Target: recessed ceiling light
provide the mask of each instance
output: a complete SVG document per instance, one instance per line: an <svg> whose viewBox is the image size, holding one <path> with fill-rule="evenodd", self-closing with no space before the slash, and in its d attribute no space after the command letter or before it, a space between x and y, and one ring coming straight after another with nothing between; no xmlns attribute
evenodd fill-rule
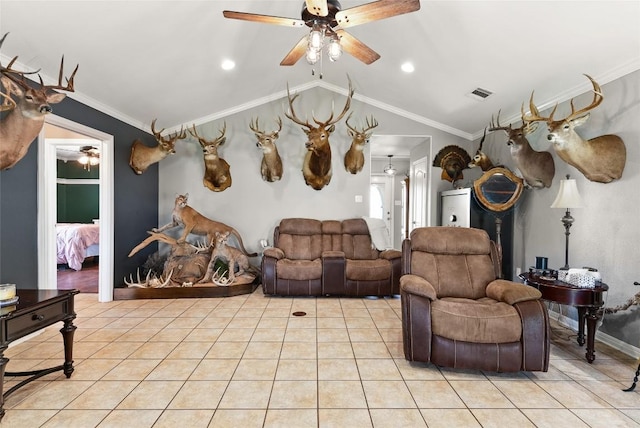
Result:
<svg viewBox="0 0 640 428"><path fill-rule="evenodd" d="M232 70L234 67L235 69L235 62L231 60L227 59L224 59L221 64L221 68L224 70Z"/></svg>
<svg viewBox="0 0 640 428"><path fill-rule="evenodd" d="M415 69L414 65L410 62L406 62L401 65L402 72L403 71L407 73L411 73L415 71Z"/></svg>

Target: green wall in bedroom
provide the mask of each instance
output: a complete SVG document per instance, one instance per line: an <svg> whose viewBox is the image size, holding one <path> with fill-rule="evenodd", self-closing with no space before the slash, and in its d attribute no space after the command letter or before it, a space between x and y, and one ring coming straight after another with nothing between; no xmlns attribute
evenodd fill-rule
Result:
<svg viewBox="0 0 640 428"><path fill-rule="evenodd" d="M99 184L65 184L57 183L57 222L62 223L91 223L93 219L99 219ZM57 177L68 179L95 179L99 178L99 166L92 167L90 171L85 170L81 165L76 162L71 161L65 162L58 159L57 166Z"/></svg>

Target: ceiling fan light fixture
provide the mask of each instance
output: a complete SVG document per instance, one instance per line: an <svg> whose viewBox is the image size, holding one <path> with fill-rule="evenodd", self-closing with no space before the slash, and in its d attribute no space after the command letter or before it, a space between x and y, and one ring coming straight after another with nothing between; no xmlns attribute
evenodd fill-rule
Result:
<svg viewBox="0 0 640 428"><path fill-rule="evenodd" d="M328 55L329 59L333 62L337 61L342 55L342 47L339 40L337 36L336 37L332 37L330 42L328 46Z"/></svg>
<svg viewBox="0 0 640 428"><path fill-rule="evenodd" d="M88 156L85 154L78 158L78 162L83 165L87 165L89 162L89 156Z"/></svg>
<svg viewBox="0 0 640 428"><path fill-rule="evenodd" d="M320 50L312 48L310 45L307 49L306 54L306 59L309 64L314 65L318 60L320 56Z"/></svg>
<svg viewBox="0 0 640 428"><path fill-rule="evenodd" d="M309 35L309 48L312 48L318 50L322 49L323 45L324 33L324 28L321 24L315 23L314 24L311 31Z"/></svg>
<svg viewBox="0 0 640 428"><path fill-rule="evenodd" d="M397 169L392 165L391 160L391 159L393 155L388 155L389 159L389 164L385 167L383 171L387 174L390 175L395 175L397 171Z"/></svg>

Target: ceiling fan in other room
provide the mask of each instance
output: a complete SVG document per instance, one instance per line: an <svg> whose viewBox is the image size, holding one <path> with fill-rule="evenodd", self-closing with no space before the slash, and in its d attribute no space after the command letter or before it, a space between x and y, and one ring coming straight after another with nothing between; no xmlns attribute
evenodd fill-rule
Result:
<svg viewBox="0 0 640 428"><path fill-rule="evenodd" d="M327 54L330 60L335 61L340 57L343 50L366 64L371 64L381 56L345 30L347 28L419 10L420 6L419 0L379 0L342 10L339 1L333 0L305 0L302 8L301 19L290 18L224 10L223 14L225 18L236 19L292 27L298 28L306 25L311 28L310 34L304 36L284 58L279 65L286 66L292 66L304 55L310 64L314 64L319 59L326 40Z"/></svg>
<svg viewBox="0 0 640 428"><path fill-rule="evenodd" d="M84 169L90 171L92 166L97 166L100 162L100 152L98 148L91 146L83 146L79 149L80 155L79 159L78 157L78 162L83 165Z"/></svg>

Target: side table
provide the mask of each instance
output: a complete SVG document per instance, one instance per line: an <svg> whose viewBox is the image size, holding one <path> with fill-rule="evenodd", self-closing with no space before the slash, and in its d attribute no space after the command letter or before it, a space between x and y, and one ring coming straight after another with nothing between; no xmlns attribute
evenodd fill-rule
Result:
<svg viewBox="0 0 640 428"><path fill-rule="evenodd" d="M591 364L595 359L595 335L597 323L601 316L599 309L604 305L604 294L609 288L607 284L600 283L594 288L585 288L577 287L565 282L557 280L549 280L534 276L529 273L523 273L519 276L525 283L538 289L542 294L542 298L545 300L576 307L578 312L578 328L577 343L582 347L585 343L585 333L584 328L586 320L587 329L586 342L586 360Z"/></svg>
<svg viewBox="0 0 640 428"><path fill-rule="evenodd" d="M68 379L74 370L72 354L74 333L77 327L72 323L76 316L74 309L74 296L80 292L76 290L17 290L18 301L14 307L4 307L0 314L0 421L5 414L4 405L5 399L19 388L36 379L56 371L63 371ZM64 323L60 331L63 339L65 359L62 365L39 370L22 372L4 372L9 359L3 356L10 343L14 341L60 321ZM4 376L29 376L4 393Z"/></svg>

